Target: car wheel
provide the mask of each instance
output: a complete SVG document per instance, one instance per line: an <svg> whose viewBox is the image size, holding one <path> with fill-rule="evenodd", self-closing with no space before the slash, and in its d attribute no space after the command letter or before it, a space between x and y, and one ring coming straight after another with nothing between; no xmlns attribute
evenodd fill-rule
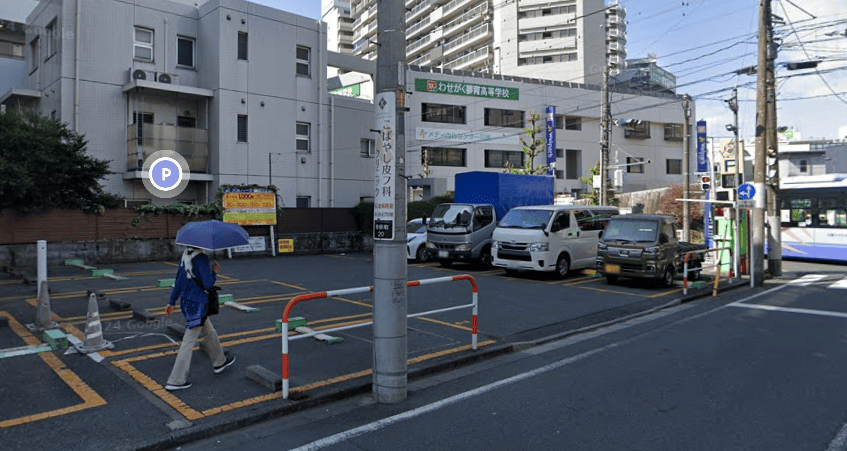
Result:
<svg viewBox="0 0 847 451"><path fill-rule="evenodd" d="M569 260L567 255L563 253L558 257L556 265L556 275L560 278L565 278L569 272L570 268Z"/></svg>
<svg viewBox="0 0 847 451"><path fill-rule="evenodd" d="M479 266L485 269L490 269L492 265L493 258L490 246L487 246L482 249L479 259Z"/></svg>
<svg viewBox="0 0 847 451"><path fill-rule="evenodd" d="M420 245L417 250L416 253L416 259L420 262L426 262L430 260L429 255L426 250L426 249L425 245Z"/></svg>
<svg viewBox="0 0 847 451"><path fill-rule="evenodd" d="M661 282L662 286L667 287L672 287L674 280L674 270L672 265L668 265L665 270L662 277Z"/></svg>
<svg viewBox="0 0 847 451"><path fill-rule="evenodd" d="M439 262L440 266L444 268L448 268L452 266L453 262L452 260L439 260Z"/></svg>
<svg viewBox="0 0 847 451"><path fill-rule="evenodd" d="M617 282L618 280L618 276L616 275L611 275L607 274L605 277L608 284L613 284Z"/></svg>

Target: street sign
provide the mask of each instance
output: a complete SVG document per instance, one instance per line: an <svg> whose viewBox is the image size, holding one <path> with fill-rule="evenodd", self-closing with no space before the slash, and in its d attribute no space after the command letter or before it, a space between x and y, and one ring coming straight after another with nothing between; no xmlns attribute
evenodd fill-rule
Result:
<svg viewBox="0 0 847 451"><path fill-rule="evenodd" d="M374 220L374 239L385 240L393 240L393 221L385 220Z"/></svg>
<svg viewBox="0 0 847 451"><path fill-rule="evenodd" d="M756 193L756 188L751 184L745 183L738 187L738 198L741 200L751 200L755 199Z"/></svg>
<svg viewBox="0 0 847 451"><path fill-rule="evenodd" d="M745 209L750 210L755 208L755 200L751 200L747 199L749 200L738 200L737 203L737 207L740 209Z"/></svg>

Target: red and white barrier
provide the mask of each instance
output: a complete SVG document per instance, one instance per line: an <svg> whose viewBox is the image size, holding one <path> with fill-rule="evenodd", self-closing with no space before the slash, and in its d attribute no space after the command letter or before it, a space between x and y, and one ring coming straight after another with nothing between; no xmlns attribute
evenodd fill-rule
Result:
<svg viewBox="0 0 847 451"><path fill-rule="evenodd" d="M733 258L733 251L731 247L725 247L721 248L700 250L696 250L687 252L684 258L684 265L683 290L683 294L687 296L688 286L688 272L700 271L706 267L693 268L689 269L688 264L689 259L692 254L702 253L704 257L706 253L713 252L718 252L728 250L730 254L729 271L729 277L731 281L734 277L732 264ZM708 267L713 267L717 268L713 290L713 297L717 296L717 292L720 276L720 267L722 266L720 263L720 258L718 255L716 264Z"/></svg>
<svg viewBox="0 0 847 451"><path fill-rule="evenodd" d="M300 302L331 297L370 292L374 290L374 286L367 286L301 295L290 300L285 307L281 320L282 338L282 389L283 399L288 399L289 393L289 340L311 337L320 333L327 333L367 326L374 323L369 322L328 329L289 337L288 322L292 308ZM407 287L412 287L453 281L468 280L472 286L472 303L468 304L412 314L406 317L411 318L445 312L470 307L472 311L472 348L477 351L478 335L478 287L474 278L469 275L460 275L413 281L407 281Z"/></svg>

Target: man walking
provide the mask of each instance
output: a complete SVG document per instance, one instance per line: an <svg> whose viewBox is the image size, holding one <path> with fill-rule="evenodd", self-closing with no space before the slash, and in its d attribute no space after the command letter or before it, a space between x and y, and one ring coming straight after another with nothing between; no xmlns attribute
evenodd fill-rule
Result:
<svg viewBox="0 0 847 451"><path fill-rule="evenodd" d="M225 356L217 334L208 316L208 297L205 290L215 285L219 264L215 261L210 267L210 260L203 250L188 247L183 254L177 273L175 282L166 311L168 317L173 311L176 300L180 298L180 308L186 320L186 330L171 373L167 381L166 390L171 391L190 388L192 384L187 379L190 367L193 347L203 336L204 348L212 361L214 374L219 374L236 360L234 356Z"/></svg>

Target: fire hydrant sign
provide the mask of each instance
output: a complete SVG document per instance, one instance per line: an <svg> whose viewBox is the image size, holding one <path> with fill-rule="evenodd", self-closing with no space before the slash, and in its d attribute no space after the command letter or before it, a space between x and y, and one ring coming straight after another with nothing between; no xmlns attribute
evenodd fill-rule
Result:
<svg viewBox="0 0 847 451"><path fill-rule="evenodd" d="M376 108L375 116L377 129L380 135L376 146L375 171L374 220L374 240L392 240L394 227L395 194L394 189L396 173L395 162L396 153L395 144L396 92L385 92L376 94L374 101Z"/></svg>
<svg viewBox="0 0 847 451"><path fill-rule="evenodd" d="M234 223L241 225L276 225L276 214L275 195L272 191L267 189L258 188L256 189L227 189L224 194L223 201L224 211L223 222Z"/></svg>

